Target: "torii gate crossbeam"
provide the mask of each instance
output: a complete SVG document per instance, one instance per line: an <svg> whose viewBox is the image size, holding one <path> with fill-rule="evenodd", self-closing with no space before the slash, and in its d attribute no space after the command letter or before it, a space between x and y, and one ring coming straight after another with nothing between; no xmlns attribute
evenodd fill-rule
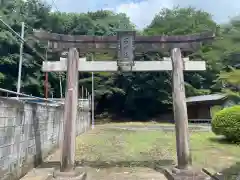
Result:
<svg viewBox="0 0 240 180"><path fill-rule="evenodd" d="M118 70L118 65L116 61L79 61L78 71L81 72L117 72ZM135 65L132 67L131 71L136 72L147 72L154 71L152 72L163 71L171 71L172 69L172 62L168 60L165 60L161 61L134 61ZM42 71L47 72L58 72L67 71L67 62L63 59L60 61L50 62L43 62L42 69ZM188 58L184 58L184 70L187 71L201 71L206 70L206 66L205 61L189 61L189 59Z"/></svg>
<svg viewBox="0 0 240 180"><path fill-rule="evenodd" d="M43 62L42 70L47 72L56 71L68 71L68 79L76 79L76 75L78 71L85 72L100 72L102 71L115 72L119 70L124 71L172 71L173 79L173 104L176 133L177 154L178 160L178 169L187 169L191 164L191 158L189 146L188 121L185 92L184 84L183 71L201 71L206 70L206 65L204 61L191 61L187 58L182 59L181 49L194 49L196 44L201 44L200 42L207 40L207 41L211 40L215 37L214 33L204 33L196 35L174 36L154 36L150 37L142 36L135 36L135 32L131 31L120 31L117 36L99 37L101 36L78 36L55 34L43 32L34 32L34 36L39 39L48 41L52 50L59 51L70 49L69 52L68 60L61 59L60 61L52 62ZM72 57L78 51L74 48L80 48L80 53L84 53L86 51L95 52L102 49L106 49L110 50L118 48L118 61L97 61L91 62L84 59L79 60L77 56ZM144 52L150 49L160 49L163 51L171 51L171 58L166 58L162 61L133 61L134 51L139 51ZM66 167L70 167L74 166L73 162L74 158L74 146L70 146L67 153L62 155L63 158L61 163ZM74 119L73 112L67 112L71 110L65 107L65 121L72 126ZM64 137L68 137L68 141L63 142L65 148L69 146L68 142L75 142L75 136L70 132L65 131ZM66 99L66 105L70 103L72 108L76 108L75 102L73 99L72 88L68 89L69 95ZM68 82L68 87L73 87L73 82ZM147 44L152 44L147 49L143 46ZM71 119L67 118L67 114L71 115ZM136 48L134 48L134 43L136 44ZM72 67L75 63L76 67ZM131 68L128 67L130 64ZM66 170L67 168L62 169Z"/></svg>

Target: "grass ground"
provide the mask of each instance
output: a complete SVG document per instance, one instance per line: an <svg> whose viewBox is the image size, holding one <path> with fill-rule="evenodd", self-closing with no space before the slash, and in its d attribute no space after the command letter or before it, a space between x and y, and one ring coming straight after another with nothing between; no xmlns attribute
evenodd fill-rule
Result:
<svg viewBox="0 0 240 180"><path fill-rule="evenodd" d="M154 168L159 165L162 166L168 166L176 163L176 159L175 132L149 131L132 131L116 129L109 129L108 126L114 126L115 124L104 126L98 126L92 131L77 138L77 146L76 155L78 160L89 166L108 168L106 167L143 167ZM224 179L230 180L235 179L240 170L240 146L235 144L228 144L215 135L211 132L191 132L190 135L192 159L194 167L198 168L202 168L204 167L213 169L216 171L221 171L224 175ZM131 123L131 125L137 126L141 126L144 124L138 123ZM143 126L150 125L148 123Z"/></svg>

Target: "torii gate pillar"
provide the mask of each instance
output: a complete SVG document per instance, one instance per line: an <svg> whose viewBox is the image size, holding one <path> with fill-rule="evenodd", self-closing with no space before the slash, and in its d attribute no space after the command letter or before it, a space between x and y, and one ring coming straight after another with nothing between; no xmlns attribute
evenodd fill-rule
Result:
<svg viewBox="0 0 240 180"><path fill-rule="evenodd" d="M79 55L78 51L74 48L71 48L69 51L67 65L67 75L66 94L64 108L64 112L63 133L63 138L61 146L62 146L61 158L60 162L61 166L61 171L67 171L73 169L75 164L75 143L76 129L76 125L78 102L78 69Z"/></svg>
<svg viewBox="0 0 240 180"><path fill-rule="evenodd" d="M119 57L118 62L104 61L91 62L81 61L81 65L78 67L79 60L76 51L71 49L69 53L68 62L67 61L68 66L66 68L66 61L50 62L43 62L42 70L46 72L53 71L68 71L68 90L65 105L65 118L63 150L62 160L61 164L64 170L74 165L75 141L75 132L74 125L76 118L76 110L72 108L76 109L75 98L77 101L77 93L75 89L77 81L72 79L77 78L77 71L86 72L117 72L119 66L124 67L119 70L124 71L129 71L127 65L131 65L131 71L167 71L172 70L173 80L173 102L176 133L178 164L178 169L187 169L191 164L191 158L189 145L188 124L188 120L184 85L183 70L188 71L201 71L206 70L206 65L204 61L196 61L182 60L180 48L187 48L197 45L201 41L211 40L215 37L214 33L208 33L195 35L175 36L165 36L151 37L139 36L135 38L134 32L120 33L118 37L77 36L61 35L56 36L50 33L40 32L35 32L35 36L39 39L44 39L52 42L53 48L51 49L59 50L78 46L79 42L85 46L80 46L80 48L86 47L87 51L90 48L86 44L92 44L96 52L99 48L99 47L111 49L109 44L116 44L119 48ZM161 48L163 44L167 44L166 48L171 49L171 58L172 62L168 60L158 61L137 61L133 63L133 41L138 45L136 49L146 51L138 44L145 43L152 43L156 45L151 45L151 49ZM72 130L71 134L71 138L67 135L70 129ZM70 113L71 107L73 111ZM66 117L68 113L70 117Z"/></svg>
<svg viewBox="0 0 240 180"><path fill-rule="evenodd" d="M187 107L186 102L185 88L183 71L184 69L184 64L183 60L181 56L181 50L178 48L174 48L171 50L172 70L172 81L173 85L172 90L173 105L174 115L175 124L176 136L177 156L178 168L181 169L187 169L192 165L192 161L190 152L189 143L188 119Z"/></svg>

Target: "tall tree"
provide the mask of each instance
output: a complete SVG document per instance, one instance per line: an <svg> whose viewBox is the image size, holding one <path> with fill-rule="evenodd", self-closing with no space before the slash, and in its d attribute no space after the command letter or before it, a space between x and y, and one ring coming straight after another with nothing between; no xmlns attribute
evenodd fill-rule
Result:
<svg viewBox="0 0 240 180"><path fill-rule="evenodd" d="M240 35L240 22L238 17L234 18L227 24L219 26L212 19L211 15L205 12L192 8L177 8L170 9L163 9L156 15L148 27L139 33L143 35L177 35L197 33L208 30L216 30L216 40L211 44L202 44L201 48L195 53L187 52L183 55L188 56L192 59L201 59L207 61L207 71L203 72L185 73L185 80L187 97L196 95L222 91L228 89L235 93L238 92L234 88L238 82L239 71ZM147 119L170 110L172 100L171 93L172 81L170 72L140 73L95 73L95 91L97 103L97 112L101 113L105 112L119 116L126 116L135 119ZM84 13L76 13L50 12L50 7L46 4L39 0L23 1L25 0L4 0L0 7L0 15L3 20L13 28L16 32L20 33L22 20L26 23L26 38L29 43L41 53L45 56L47 43L39 43L32 39L27 39L34 29L44 29L51 32L57 33L79 35L89 35L108 36L115 35L117 30L124 28L135 29L134 25L125 14L121 13L118 14L110 11L100 11ZM12 90L16 90L16 86L19 55L19 41L4 25L0 23L0 86ZM43 96L43 89L44 73L41 72L42 59L35 54L28 46L24 46L24 55L22 79L22 92L39 96ZM60 73L49 73L49 81L50 93L53 93L54 97L60 97L59 78ZM168 51L166 54L151 52L143 54L137 54L134 60L144 60L149 61L159 59L165 56L169 56ZM81 73L79 83L91 90L91 73ZM99 53L94 53L95 60L109 59L107 60L116 59L116 56ZM49 61L58 60L61 54L48 52L47 55ZM64 85L65 78L63 74L62 84ZM227 88L222 85L227 83ZM90 58L90 53L86 56Z"/></svg>
<svg viewBox="0 0 240 180"><path fill-rule="evenodd" d="M25 35L26 36L32 32L34 28L46 27L46 23L48 15L50 8L44 4L39 1L35 0L31 1L23 1L9 0L3 2L0 8L0 14L2 19L15 31L20 34L21 30L21 22L25 22L26 26ZM21 40L14 35L5 25L1 23L0 26L1 29L0 34L0 64L1 80L0 82L2 87L12 90L16 90L16 86L18 73L19 51L19 45ZM25 44L24 48L23 61L22 84L22 92L35 95L41 95L42 89L42 81L41 64L42 60L27 46ZM36 43L32 43L33 47L37 48L37 50L41 52L40 46L36 46L35 47Z"/></svg>

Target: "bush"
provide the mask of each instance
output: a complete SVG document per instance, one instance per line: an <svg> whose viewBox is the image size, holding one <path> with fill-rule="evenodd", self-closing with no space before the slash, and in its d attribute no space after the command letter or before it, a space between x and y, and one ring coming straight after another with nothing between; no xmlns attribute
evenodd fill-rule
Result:
<svg viewBox="0 0 240 180"><path fill-rule="evenodd" d="M215 105L217 106L213 106L210 110L212 120L213 119L216 113L223 109L223 107L218 105Z"/></svg>
<svg viewBox="0 0 240 180"><path fill-rule="evenodd" d="M236 105L231 107L225 108L216 113L212 120L212 130L215 134L220 135L224 135L227 139L235 142L239 142L240 140L240 105Z"/></svg>

